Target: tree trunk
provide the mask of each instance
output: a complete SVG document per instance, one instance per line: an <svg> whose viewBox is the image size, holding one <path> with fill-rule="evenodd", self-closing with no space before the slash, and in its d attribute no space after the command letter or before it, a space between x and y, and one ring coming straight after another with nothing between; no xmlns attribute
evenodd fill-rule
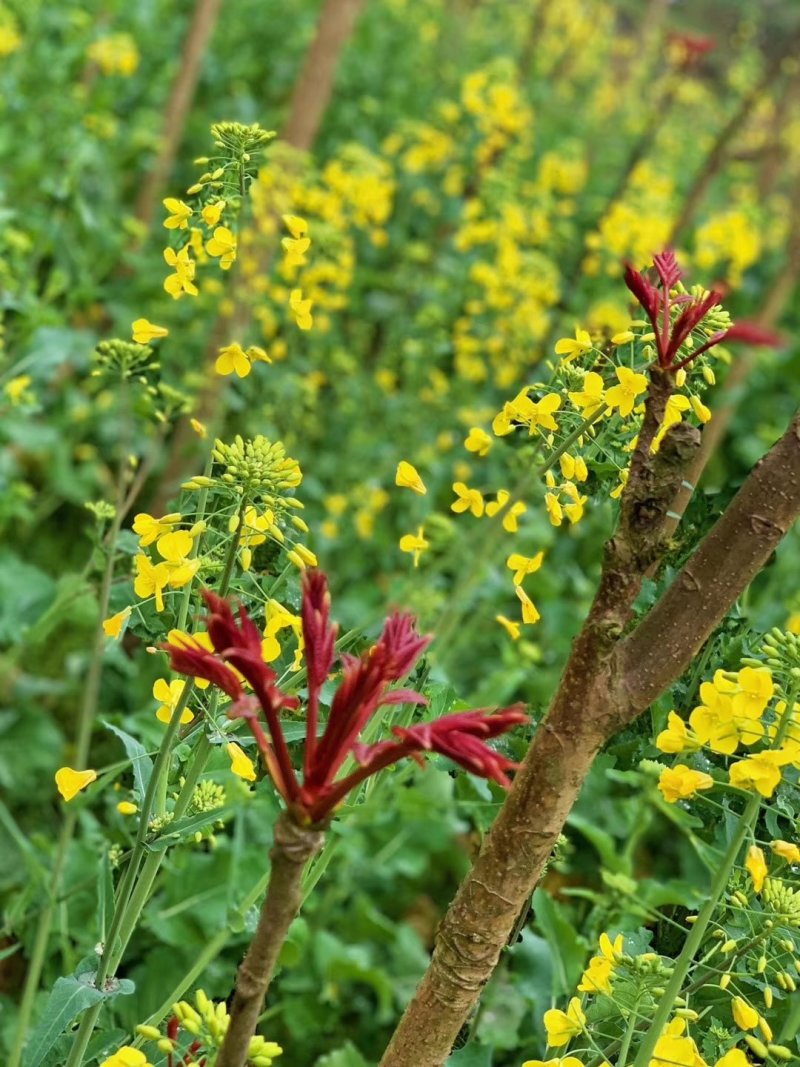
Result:
<svg viewBox="0 0 800 1067"><path fill-rule="evenodd" d="M645 619L623 640L621 634L652 553L663 549L664 504L657 502L658 516L642 536L636 529L648 514L647 485L664 474L638 445L631 471L632 491L624 493L619 526L607 547L600 586L586 622L574 643L559 689L476 861L441 924L432 960L382 1059L380 1067L440 1067L496 965L517 918L533 890L599 749L617 730L634 719L685 670L699 648L768 558L800 513L800 411L784 436L755 468L723 516ZM673 467L676 478L689 457L687 442L677 439L661 462ZM658 455L669 445L672 431L665 437ZM647 431L647 413L640 438Z"/></svg>
<svg viewBox="0 0 800 1067"><path fill-rule="evenodd" d="M164 121L160 137L158 154L141 187L135 209L135 216L146 230L151 226L159 202L168 184L170 176L182 139L187 117L195 94L205 50L217 22L222 0L197 0L183 48L180 65L173 83L164 114Z"/></svg>
<svg viewBox="0 0 800 1067"><path fill-rule="evenodd" d="M307 53L290 101L289 110L282 137L293 146L308 151L315 141L321 122L332 95L337 65L344 47L351 35L363 0L324 0L320 14L314 39Z"/></svg>

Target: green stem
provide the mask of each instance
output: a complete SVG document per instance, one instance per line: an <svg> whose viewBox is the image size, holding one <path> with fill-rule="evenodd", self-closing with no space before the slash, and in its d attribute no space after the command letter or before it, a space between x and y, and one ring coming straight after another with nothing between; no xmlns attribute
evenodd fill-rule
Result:
<svg viewBox="0 0 800 1067"><path fill-rule="evenodd" d="M634 1063L634 1067L648 1067L658 1040L661 1036L672 1012L675 1000L678 996L716 908L728 882L732 870L742 846L758 815L762 798L755 792L750 798L741 817L736 831L721 861L705 903L700 911L679 955L675 962L673 971L649 1028L645 1033Z"/></svg>
<svg viewBox="0 0 800 1067"><path fill-rule="evenodd" d="M186 683L162 739L141 809L136 840L127 871L120 888L106 945L95 979L96 986L100 986L115 973L149 897L164 854L151 852L145 858L147 832L155 803L162 791L161 778L168 779L171 751L180 727L181 715L194 689L194 682L191 678ZM65 1067L80 1067L103 1005L102 1001L83 1014ZM243 495L239 510L239 523L229 546L219 589L221 597L227 593L240 541L246 499ZM184 785L179 801L181 815L191 799L191 791ZM188 609L188 595L185 595L179 620L185 625ZM206 493L199 500L198 511L205 508ZM190 775L195 782L200 772L193 769ZM199 743L195 750L196 756L201 747ZM204 762L209 756L200 754Z"/></svg>
<svg viewBox="0 0 800 1067"><path fill-rule="evenodd" d="M636 1030L639 1019L638 1012L639 998L637 997L631 1010L629 1022L622 1040L616 1062L616 1067L625 1067L633 1036Z"/></svg>
<svg viewBox="0 0 800 1067"><path fill-rule="evenodd" d="M115 512L107 538L107 557L101 583L98 609L99 615L83 697L80 708L74 755L74 763L78 769L84 769L88 761L92 731L95 721L99 697L105 639L102 622L108 614L118 538L124 513L126 454L124 449L118 470ZM39 917L19 1010L16 1034L7 1067L19 1067L30 1023L34 1003L46 957L60 883L68 851L74 835L77 819L74 809L68 809L61 826L50 883L47 890L48 900Z"/></svg>
<svg viewBox="0 0 800 1067"><path fill-rule="evenodd" d="M590 427L608 412L608 407L602 404L592 415L584 419L580 425L554 450L541 466L537 469L536 474L541 477L549 470Z"/></svg>

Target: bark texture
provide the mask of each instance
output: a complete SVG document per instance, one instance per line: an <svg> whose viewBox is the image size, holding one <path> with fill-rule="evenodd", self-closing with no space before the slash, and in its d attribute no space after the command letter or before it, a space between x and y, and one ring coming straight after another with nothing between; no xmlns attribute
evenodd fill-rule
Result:
<svg viewBox="0 0 800 1067"><path fill-rule="evenodd" d="M301 887L302 875L306 864L322 847L324 836L321 831L300 825L285 811L276 822L273 847L270 854L272 863L269 885L257 928L246 955L237 972L235 991L230 1011L230 1025L214 1067L245 1067L251 1037L255 1034L257 1023L279 954L291 923L298 914L302 900Z"/></svg>
<svg viewBox="0 0 800 1067"><path fill-rule="evenodd" d="M622 637L644 574L664 547L664 523L670 487L653 496L650 491L665 481L672 485L692 459L697 443L675 427L664 439L660 452L651 458L647 439L671 388L656 372L617 530L607 546L600 586L586 621L574 643L559 689L476 861L441 924L433 958L382 1059L380 1067L442 1067L460 1030L492 972L520 913L533 890L598 751L619 728L635 719L680 673L768 557L800 512L800 412L773 450L759 462L724 515L659 602L629 636Z"/></svg>
<svg viewBox="0 0 800 1067"><path fill-rule="evenodd" d="M156 209L168 182L182 138L187 118L196 90L206 48L219 16L222 0L197 0L184 44L179 68L173 83L165 111L157 158L141 187L135 209L136 218L147 228L151 225Z"/></svg>
<svg viewBox="0 0 800 1067"><path fill-rule="evenodd" d="M314 39L307 53L290 101L289 112L282 138L297 148L307 150L312 146L332 94L336 70L341 53L352 33L363 0L325 0L321 10Z"/></svg>

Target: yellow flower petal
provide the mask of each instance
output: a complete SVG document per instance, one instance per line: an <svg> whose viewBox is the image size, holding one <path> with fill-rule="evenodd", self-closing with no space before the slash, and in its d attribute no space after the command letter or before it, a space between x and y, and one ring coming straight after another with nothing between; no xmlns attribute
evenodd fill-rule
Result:
<svg viewBox="0 0 800 1067"><path fill-rule="evenodd" d="M66 766L59 769L55 775L55 782L58 790L64 800L68 802L74 798L77 794L97 779L97 772L91 769L81 770L76 770Z"/></svg>

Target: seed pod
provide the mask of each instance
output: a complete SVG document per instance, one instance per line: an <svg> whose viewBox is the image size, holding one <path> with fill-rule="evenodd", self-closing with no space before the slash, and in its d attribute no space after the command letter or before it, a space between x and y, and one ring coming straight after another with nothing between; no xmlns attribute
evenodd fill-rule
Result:
<svg viewBox="0 0 800 1067"><path fill-rule="evenodd" d="M745 1034L743 1038L753 1053L761 1059L767 1059L769 1053L765 1044L755 1037L749 1034Z"/></svg>
<svg viewBox="0 0 800 1067"><path fill-rule="evenodd" d="M782 1060L790 1060L794 1057L792 1052L787 1046L772 1044L768 1044L768 1051L770 1055Z"/></svg>

